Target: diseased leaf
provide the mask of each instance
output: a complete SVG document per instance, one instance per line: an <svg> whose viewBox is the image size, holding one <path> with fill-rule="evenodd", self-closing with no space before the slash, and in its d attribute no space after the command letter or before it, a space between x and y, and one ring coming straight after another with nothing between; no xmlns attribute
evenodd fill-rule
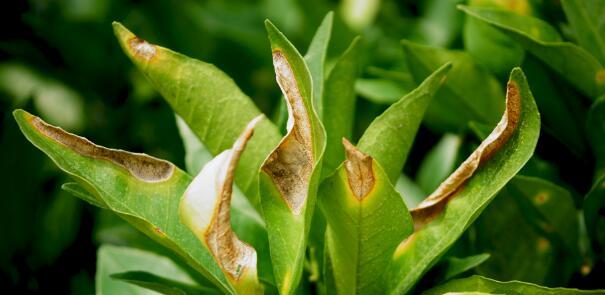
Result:
<svg viewBox="0 0 605 295"><path fill-rule="evenodd" d="M494 76L486 70L474 63L469 55L461 51L449 50L421 45L404 40L402 42L409 69L416 81L422 80L446 62L452 62L452 69L445 83L435 95L435 99L427 109L424 121L430 128L441 131L457 132L470 121L476 121L487 124L493 124L497 122L504 105L502 98L503 94L502 88Z"/></svg>
<svg viewBox="0 0 605 295"><path fill-rule="evenodd" d="M183 295L206 294L220 294L217 290L213 289L195 286L159 276L155 274L145 271L129 271L112 274L110 277L114 279L119 280L166 295Z"/></svg>
<svg viewBox="0 0 605 295"><path fill-rule="evenodd" d="M598 0L562 0L561 5L570 24L573 29L578 42L581 46L599 60L601 64L605 64L605 21L603 21L603 15L605 15L605 2Z"/></svg>
<svg viewBox="0 0 605 295"><path fill-rule="evenodd" d="M528 283L517 281L502 282L480 276L472 276L470 277L461 279L453 280L445 284L422 293L423 295L427 295L453 293L460 294L458 293L467 294L464 292L489 292L489 294L518 294L531 295L535 294L544 295L563 295L586 294L603 294L604 290L582 290L566 288L549 288Z"/></svg>
<svg viewBox="0 0 605 295"><path fill-rule="evenodd" d="M516 106L509 102L508 116L517 117L516 127L505 142L494 145L490 144L484 144L485 149L483 155L489 154L491 158L482 164L446 204L442 201L440 210L436 210L431 220L423 226L419 228L409 237L399 245L394 255L392 264L389 268L388 288L390 293L401 294L411 289L420 277L460 236L477 217L498 191L519 171L532 155L538 139L540 127L539 114L525 77L520 69L516 68L512 71L508 85L508 100L516 100ZM502 123L494 130L493 135L511 132L505 127L511 125ZM494 141L491 138L485 141L491 143L499 141ZM503 123L509 120L503 116ZM519 113L514 115L513 110Z"/></svg>
<svg viewBox="0 0 605 295"><path fill-rule="evenodd" d="M289 117L287 127L288 133L269 155L261 167L260 180L261 204L268 232L271 256L276 283L281 294L291 294L295 289L300 281L308 234L314 209L318 184L321 173L322 158L325 148L325 134L323 127L312 106L312 97L313 89L311 77L307 66L301 55L279 30L267 21L266 26L272 48L276 79L287 101Z"/></svg>
<svg viewBox="0 0 605 295"><path fill-rule="evenodd" d="M134 271L144 271L148 274L178 283L180 285L184 285L203 290L208 294L218 293L218 290L207 287L198 286L187 273L171 260L165 257L149 252L132 248L103 245L98 249L97 260L97 265L95 282L96 288L96 294L102 295L123 294L158 294L149 290L112 278L112 274Z"/></svg>
<svg viewBox="0 0 605 295"><path fill-rule="evenodd" d="M259 294L263 292L257 277L257 254L254 248L240 240L233 230L231 224L231 203L233 188L233 180L236 167L247 143L253 133L255 125L261 120L263 116L258 116L249 123L232 148L224 151L205 165L200 172L193 180L185 192L180 204L180 219L193 232L212 255L236 290L238 294Z"/></svg>
<svg viewBox="0 0 605 295"><path fill-rule="evenodd" d="M443 180L454 170L462 140L459 136L452 134L445 134L433 149L431 149L421 163L416 177L418 185L426 194L430 193L436 189Z"/></svg>
<svg viewBox="0 0 605 295"><path fill-rule="evenodd" d="M231 147L246 124L261 113L250 98L246 96L228 76L213 65L187 57L139 38L118 23L113 23L114 31L125 53L167 101L175 112L182 118L210 152L215 155ZM254 205L258 205L257 172L263 161L277 143L281 136L277 128L266 118L259 122L258 131L241 158L235 181Z"/></svg>
<svg viewBox="0 0 605 295"><path fill-rule="evenodd" d="M326 245L331 264L331 270L338 294L377 294L384 290L384 279L383 274L397 245L413 231L413 223L402 198L390 182L387 175L378 162L358 150L345 139L342 139L347 158L334 174L325 180L320 187L319 204L328 222L326 237Z"/></svg>
<svg viewBox="0 0 605 295"><path fill-rule="evenodd" d="M389 177L390 182L395 183L400 175L425 112L431 102L433 97L441 85L446 79L446 75L452 67L450 63L443 65L428 77L414 90L402 98L396 103L392 105L373 121L364 133L359 141L358 146L359 150L375 159L381 166Z"/></svg>
<svg viewBox="0 0 605 295"><path fill-rule="evenodd" d="M470 16L489 24L503 32L518 42L528 51L546 64L585 94L593 99L605 92L605 69L595 58L583 49L569 42L563 42L556 30L546 23L536 18L518 15L509 12L487 8L480 8L461 6L458 7Z"/></svg>
<svg viewBox="0 0 605 295"><path fill-rule="evenodd" d="M506 104L506 108L502 118L490 134L456 170L444 181L439 186L436 190L411 211L416 226L422 225L435 214L442 209L444 203L458 191L461 189L468 179L472 177L477 169L487 161L507 143L509 139L515 132L521 119L522 101L519 85L514 81L510 81L507 87Z"/></svg>
<svg viewBox="0 0 605 295"><path fill-rule="evenodd" d="M230 285L209 252L202 247L196 237L180 222L177 214L180 198L191 180L190 176L168 162L142 154L136 154L118 150L109 149L96 145L85 139L66 132L59 128L49 125L38 118L22 110L16 110L13 115L27 139L44 152L63 170L73 176L78 183L101 203L157 242L174 251L195 269L215 284L225 292L232 292ZM242 218L241 223L259 224L254 219ZM262 232L258 233L258 242L262 243ZM248 241L256 245L257 239Z"/></svg>
<svg viewBox="0 0 605 295"><path fill-rule="evenodd" d="M324 154L324 158L323 175L330 175L344 159L344 150L340 142L342 138L349 138L352 136L354 120L356 97L353 85L360 72L359 59L359 46L360 39L356 38L337 61L326 82L323 103L324 116L322 120L326 131L326 150Z"/></svg>

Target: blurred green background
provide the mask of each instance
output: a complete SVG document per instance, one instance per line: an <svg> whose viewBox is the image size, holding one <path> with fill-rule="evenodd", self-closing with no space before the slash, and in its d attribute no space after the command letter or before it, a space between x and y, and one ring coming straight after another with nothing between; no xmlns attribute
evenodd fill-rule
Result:
<svg viewBox="0 0 605 295"><path fill-rule="evenodd" d="M465 1L453 0L406 1L380 0L359 1L285 0L231 1L174 0L170 1L80 0L31 0L13 2L0 10L0 15L5 24L0 31L0 186L2 194L0 198L0 286L12 293L94 294L96 248L103 243L134 246L148 242L115 216L85 204L59 188L68 178L21 135L11 115L12 109L23 108L54 124L105 146L150 154L184 167L184 151L172 111L122 53L113 35L111 21L120 21L143 38L182 53L214 64L231 76L270 118L279 121L280 93L274 79L269 46L262 21L269 17L303 53L325 13L331 10L336 12L335 26L329 50L328 65L346 48L355 35L362 34L364 44L362 77L355 86L359 96L356 127L357 136L381 111L416 85L408 72L399 40L404 38L428 45L457 49L470 48L474 61L491 71L503 86L510 66L531 64L540 72L544 67L512 43L509 57L501 57L495 63L480 52L472 52L472 40L467 39L464 15L454 7ZM570 145L547 132L543 131L537 151L541 159L554 164L534 161L532 171L569 189L573 194L577 208L591 184L594 160L582 138ZM404 171L413 176L426 152L439 141L442 132L422 126ZM559 4L556 0L514 1L528 5L522 13L532 14L557 25L566 22ZM604 274L602 261L596 261L587 277L571 276L572 287L599 287L596 278ZM578 98L579 122L583 122L588 101ZM558 87L576 96L581 96L563 82L556 80ZM535 280L562 286L570 278L560 281ZM547 267L554 267L557 260L549 260ZM464 238L454 250L464 247ZM530 73L530 87L536 92Z"/></svg>

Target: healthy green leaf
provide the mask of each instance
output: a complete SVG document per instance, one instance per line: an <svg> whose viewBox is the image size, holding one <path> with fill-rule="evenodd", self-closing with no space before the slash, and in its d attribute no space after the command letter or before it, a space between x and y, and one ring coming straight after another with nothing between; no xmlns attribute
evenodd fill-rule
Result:
<svg viewBox="0 0 605 295"><path fill-rule="evenodd" d="M402 97L410 91L399 82L393 80L381 78L359 78L355 83L355 91L362 97L374 103L389 105L396 102Z"/></svg>
<svg viewBox="0 0 605 295"><path fill-rule="evenodd" d="M182 118L177 115L175 116L179 133L181 137L185 151L185 164L187 172L193 175L197 175L203 166L213 158L212 154L208 150L200 141Z"/></svg>
<svg viewBox="0 0 605 295"><path fill-rule="evenodd" d="M603 15L605 15L605 2L598 0L562 0L561 4L569 22L574 31L576 37L579 44L601 62L601 64L605 64L605 21L603 21Z"/></svg>
<svg viewBox="0 0 605 295"><path fill-rule="evenodd" d="M149 274L182 284L196 288L202 288L209 293L217 293L218 290L197 285L188 274L171 260L165 257L149 252L132 248L103 245L98 250L97 258L96 283L96 294L102 295L119 294L157 294L157 293L112 278L112 274L133 271L139 271L143 270Z"/></svg>
<svg viewBox="0 0 605 295"><path fill-rule="evenodd" d="M383 273L397 245L413 231L413 223L403 200L388 179L388 176L377 161L362 153L344 139L346 159L334 174L325 180L320 187L319 204L328 222L326 237L326 245L338 294L378 294L384 289Z"/></svg>
<svg viewBox="0 0 605 295"><path fill-rule="evenodd" d="M112 274L110 277L114 279L119 280L166 295L178 295L211 294L220 294L217 290L209 288L200 287L191 285L163 277L157 275L146 271L128 271Z"/></svg>
<svg viewBox="0 0 605 295"><path fill-rule="evenodd" d="M168 162L142 154L134 154L119 150L108 149L94 144L85 139L66 132L59 128L49 125L38 118L22 110L16 110L14 116L27 139L44 152L63 170L73 176L81 187L112 211L157 242L173 250L199 272L226 292L231 292L231 287L208 251L203 248L195 236L179 221L178 208L180 198L191 180L190 176ZM260 232L256 232L254 240L247 240L253 245L262 244L262 226ZM258 224L254 219L240 219L243 223ZM270 280L270 274L260 274Z"/></svg>
<svg viewBox="0 0 605 295"><path fill-rule="evenodd" d="M435 203L436 207L426 213L430 216L417 216L413 215L415 224L420 225L412 235L400 244L393 257L393 262L389 270L388 288L390 293L397 294L404 293L412 288L417 281L460 236L477 217L498 191L519 171L532 155L537 142L540 128L540 121L538 111L524 75L520 69L516 68L512 71L507 89L507 114L494 131L494 135L499 133L503 127L502 122L518 119L514 124L515 128L503 133L513 132L508 139L491 148L490 158L481 165L466 182L462 187L449 187L455 190L455 194L450 196Z"/></svg>
<svg viewBox="0 0 605 295"><path fill-rule="evenodd" d="M325 148L325 132L312 104L313 87L310 72L302 56L278 29L267 20L266 26L271 44L277 81L287 101L289 110L288 133L269 155L261 167L260 178L261 205L267 226L272 263L277 285L281 294L293 293L300 281L308 234L314 210L319 179L321 175L322 158Z"/></svg>
<svg viewBox="0 0 605 295"><path fill-rule="evenodd" d="M237 86L232 79L213 65L193 59L159 46L151 44L139 38L118 23L114 23L114 31L125 53L145 75L154 87L167 101L175 112L182 118L210 152L215 155L232 146L240 132L250 120L259 115L260 111L249 98ZM259 124L258 132L242 156L236 176L236 182L254 205L258 205L257 172L263 161L277 143L281 136L277 128L267 119L263 119Z"/></svg>
<svg viewBox="0 0 605 295"><path fill-rule="evenodd" d="M361 152L369 155L379 163L389 177L390 183L395 183L400 175L412 145L415 136L422 121L424 114L440 86L446 79L446 75L452 67L450 63L443 65L428 77L414 90L402 98L396 103L392 105L371 123L364 133L359 141L358 146Z"/></svg>
<svg viewBox="0 0 605 295"><path fill-rule="evenodd" d="M359 45L360 39L356 38L338 60L330 73L325 86L325 96L323 100L323 104L324 116L322 120L326 131L326 150L324 154L324 160L323 175L330 175L344 159L344 150L340 142L342 138L349 138L352 136L354 120L356 97L353 85L360 72L359 59Z"/></svg>
<svg viewBox="0 0 605 295"><path fill-rule="evenodd" d="M70 182L62 185L62 189L81 199L94 206L105 209L108 209L106 205L100 201L93 195L83 187L83 186L76 182Z"/></svg>
<svg viewBox="0 0 605 295"><path fill-rule="evenodd" d="M483 68L475 64L469 55L461 51L449 50L421 45L404 40L402 42L409 68L416 81L420 81L446 62L452 62L452 69L445 83L435 95L435 100L427 109L424 122L431 128L440 131L458 132L471 120L489 124L495 124L503 110L504 104L502 98L503 94L502 89L495 77Z"/></svg>
<svg viewBox="0 0 605 295"><path fill-rule="evenodd" d="M603 294L604 290L598 290L588 291L575 289L561 288L549 288L523 282L517 281L502 282L479 276L472 276L468 278L453 280L445 284L422 293L423 295L444 294L448 293L467 294L463 292L489 292L489 294L499 294L530 295L536 294L543 295L563 295L586 294Z"/></svg>
<svg viewBox="0 0 605 295"><path fill-rule="evenodd" d="M426 193L422 191L422 189L411 179L406 175L402 173L395 184L395 189L403 196L404 201L408 208L414 208L426 197Z"/></svg>
<svg viewBox="0 0 605 295"><path fill-rule="evenodd" d="M518 42L529 52L541 60L586 95L594 99L601 94L605 93L605 69L595 58L583 49L569 42L563 42L556 30L546 23L536 18L518 15L509 12L487 8L478 8L459 6L459 8L470 16L489 24L505 33Z"/></svg>
<svg viewBox="0 0 605 295"><path fill-rule="evenodd" d="M324 119L324 105L327 104L323 102L324 98L324 83L325 61L332 30L333 20L333 12L329 12L324 19L318 28L313 38L306 54L304 58L308 66L312 81L313 87L313 105L320 119Z"/></svg>
<svg viewBox="0 0 605 295"><path fill-rule="evenodd" d="M447 259L445 264L444 280L449 280L480 265L484 262L490 258L490 254L484 253L480 254L462 258L452 257Z"/></svg>

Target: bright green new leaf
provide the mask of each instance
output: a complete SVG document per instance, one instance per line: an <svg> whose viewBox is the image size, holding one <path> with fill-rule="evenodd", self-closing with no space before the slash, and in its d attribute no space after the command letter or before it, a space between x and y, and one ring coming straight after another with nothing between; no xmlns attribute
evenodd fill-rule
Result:
<svg viewBox="0 0 605 295"><path fill-rule="evenodd" d="M563 42L557 31L547 23L532 17L517 15L509 12L487 8L478 8L459 6L459 8L470 16L489 24L504 32L518 42L529 52L541 60L586 95L594 99L601 94L605 93L605 69L595 57L577 45L567 42Z"/></svg>
<svg viewBox="0 0 605 295"><path fill-rule="evenodd" d="M402 42L410 70L416 81L421 81L446 62L452 62L452 69L445 83L435 95L435 99L431 104L426 112L424 121L430 128L441 131L459 132L470 120L488 124L495 124L503 110L504 104L502 99L503 95L502 88L496 78L485 69L475 64L470 56L466 52L430 47L403 40Z"/></svg>
<svg viewBox="0 0 605 295"><path fill-rule="evenodd" d="M155 88L167 101L175 112L182 118L210 152L215 155L231 147L239 134L250 120L261 113L249 97L240 90L231 78L213 65L193 59L159 46L151 44L139 38L118 23L114 23L114 31L125 53L144 74ZM281 136L277 128L267 119L263 119L259 124L257 133L242 156L236 176L236 182L253 204L258 205L257 172L263 161L277 143Z"/></svg>
<svg viewBox="0 0 605 295"><path fill-rule="evenodd" d="M319 179L321 175L322 158L325 148L325 132L312 104L313 87L310 72L302 56L278 29L267 20L266 26L272 48L273 60L277 81L287 101L289 116L286 135L270 154L262 165L260 175L260 187L261 205L268 232L271 256L276 283L281 294L293 293L300 281L308 234L314 209Z"/></svg>
<svg viewBox="0 0 605 295"><path fill-rule="evenodd" d="M444 179L454 170L462 142L461 137L453 134L445 134L433 149L430 150L420 165L416 178L419 187L427 194L435 190Z"/></svg>
<svg viewBox="0 0 605 295"><path fill-rule="evenodd" d="M320 119L324 118L324 112L323 110L325 103L323 102L324 98L324 83L325 63L329 41L331 37L333 22L333 12L329 12L325 17L315 33L307 52L304 58L308 66L312 81L313 87L313 105Z"/></svg>
<svg viewBox="0 0 605 295"><path fill-rule="evenodd" d="M603 21L603 15L605 15L605 2L600 0L562 0L561 5L570 24L573 29L578 42L581 46L589 52L603 64L605 64L605 21Z"/></svg>
<svg viewBox="0 0 605 295"><path fill-rule="evenodd" d="M355 94L354 85L356 79L359 75L360 70L359 61L359 46L360 39L356 38L338 60L330 73L325 86L325 96L323 100L323 104L324 116L322 120L326 131L326 150L324 154L324 165L322 175L330 175L344 159L344 149L340 143L342 138L349 138L352 136L354 120L356 98Z"/></svg>
<svg viewBox="0 0 605 295"><path fill-rule="evenodd" d="M179 221L178 210L180 198L191 180L190 176L168 162L142 154L135 154L119 150L108 149L94 144L83 138L66 132L59 128L47 124L40 119L22 110L16 110L14 115L23 133L33 144L44 152L62 169L74 177L80 186L77 191L85 190L91 196L157 242L173 250L199 272L226 292L231 291L231 287L208 251L203 248L193 234ZM250 228L260 228L252 235L255 239L247 241L255 246L263 243L263 229L256 226L258 222L250 218L238 219ZM260 275L270 281L272 276L268 273ZM234 215L239 214L234 210Z"/></svg>
<svg viewBox="0 0 605 295"><path fill-rule="evenodd" d="M555 295L596 294L603 294L604 290L600 290L588 291L575 289L561 288L549 288L528 283L518 281L502 282L480 276L473 276L466 278L453 280L445 284L422 293L424 295L439 295L448 293L455 294L469 294L465 292L489 292L486 294L542 295Z"/></svg>
<svg viewBox="0 0 605 295"><path fill-rule="evenodd" d="M428 77L414 90L402 98L396 103L392 105L373 121L364 133L358 143L358 147L363 153L367 154L373 158L383 167L385 172L389 177L390 183L395 183L400 175L423 117L435 94L446 79L448 72L452 67L450 63L443 65Z"/></svg>
<svg viewBox="0 0 605 295"><path fill-rule="evenodd" d="M507 88L507 108L504 116L492 133L466 161L430 196L412 212L417 229L411 236L400 244L393 257L393 262L389 271L388 289L394 294L401 294L411 289L418 280L460 236L477 217L500 189L519 171L532 155L538 139L540 127L540 119L535 103L524 75L520 69L516 68L512 71Z"/></svg>
<svg viewBox="0 0 605 295"><path fill-rule="evenodd" d="M207 288L196 286L159 276L155 274L145 271L129 271L112 274L110 277L114 279L119 280L166 295L179 295L212 294L221 294L215 289Z"/></svg>
<svg viewBox="0 0 605 295"><path fill-rule="evenodd" d="M384 272L397 245L413 231L413 223L403 199L394 188L380 164L371 157L362 153L344 139L343 143L347 158L334 174L325 180L320 187L319 204L328 222L326 237L326 246L330 260L337 294L378 294L384 290Z"/></svg>
<svg viewBox="0 0 605 295"><path fill-rule="evenodd" d="M218 293L218 290L207 287L200 286L181 268L171 260L167 258L154 253L132 248L103 245L99 248L97 256L96 282L96 294L100 295L123 294L136 294L140 295L147 294L158 294L149 290L112 278L113 274L135 271L144 271L149 274L184 285L203 290L209 293Z"/></svg>

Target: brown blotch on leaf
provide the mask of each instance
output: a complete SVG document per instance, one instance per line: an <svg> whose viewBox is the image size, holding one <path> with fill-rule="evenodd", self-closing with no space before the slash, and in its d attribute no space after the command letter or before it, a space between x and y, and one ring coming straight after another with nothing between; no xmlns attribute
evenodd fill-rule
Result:
<svg viewBox="0 0 605 295"><path fill-rule="evenodd" d="M304 101L290 64L281 51L277 50L273 52L273 62L276 74L276 79L286 99L289 113L288 132L276 148L268 157L262 166L262 170L271 178L285 202L295 215L300 213L307 197L309 184L313 168L312 137L310 117L304 105Z"/></svg>
<svg viewBox="0 0 605 295"><path fill-rule="evenodd" d="M410 212L414 220L415 229L420 228L443 210L449 199L462 189L465 183L483 163L493 156L509 139L516 129L520 119L521 113L521 100L518 85L513 81L509 81L507 85L506 104L506 109L500 121L491 133L469 157L429 196Z"/></svg>
<svg viewBox="0 0 605 295"><path fill-rule="evenodd" d="M159 182L169 179L174 171L174 167L171 163L143 154L130 153L122 150L110 149L96 145L85 138L69 133L60 128L48 124L37 117L33 116L29 120L32 126L40 132L51 139L65 146L83 156L98 159L109 161L129 171L131 175L143 181L150 182Z"/></svg>
<svg viewBox="0 0 605 295"><path fill-rule="evenodd" d="M235 280L239 280L244 271L251 267L256 267L256 253L254 248L239 239L232 229L230 218L230 209L235 171L240 157L248 141L253 134L254 128L259 121L263 118L263 115L259 115L248 124L244 131L236 141L231 150L231 155L228 160L228 165L224 175L224 180L218 192L220 198L214 212L212 220L205 234L206 241L210 248L212 253L217 259L226 273Z"/></svg>
<svg viewBox="0 0 605 295"><path fill-rule="evenodd" d="M347 175L349 186L355 197L360 201L371 191L375 183L372 160L373 160L370 156L363 153L350 143L347 139L343 138L342 141L344 146L346 158L344 165Z"/></svg>
<svg viewBox="0 0 605 295"><path fill-rule="evenodd" d="M135 36L128 41L128 45L135 56L139 57L147 61L151 60L152 58L156 56L157 52L156 46L150 43L145 40Z"/></svg>

